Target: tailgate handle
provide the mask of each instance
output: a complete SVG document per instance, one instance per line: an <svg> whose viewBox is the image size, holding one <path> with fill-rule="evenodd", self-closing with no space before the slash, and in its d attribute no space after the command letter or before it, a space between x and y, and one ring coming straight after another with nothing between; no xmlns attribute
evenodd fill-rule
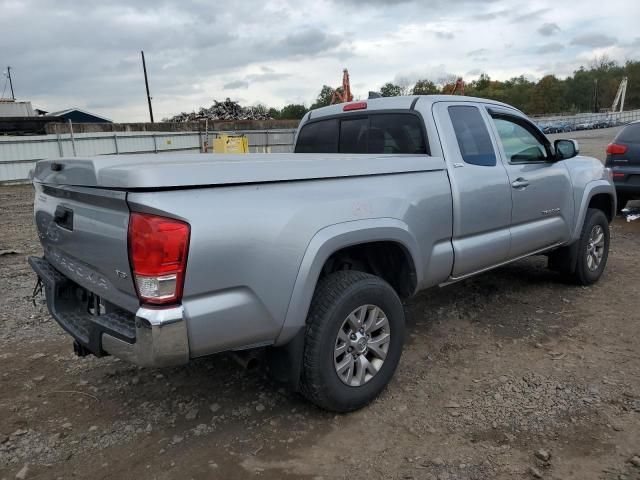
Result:
<svg viewBox="0 0 640 480"><path fill-rule="evenodd" d="M58 225L68 230L73 230L73 210L62 206L57 206L54 215L54 222Z"/></svg>

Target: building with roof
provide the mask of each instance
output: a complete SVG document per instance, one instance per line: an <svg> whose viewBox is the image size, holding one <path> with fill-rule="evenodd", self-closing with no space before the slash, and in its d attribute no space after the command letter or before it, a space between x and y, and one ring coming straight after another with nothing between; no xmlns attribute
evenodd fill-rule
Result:
<svg viewBox="0 0 640 480"><path fill-rule="evenodd" d="M31 102L17 101L10 99L6 99L0 98L0 117L31 117L35 116L35 114L31 104Z"/></svg>
<svg viewBox="0 0 640 480"><path fill-rule="evenodd" d="M65 122L70 120L74 123L113 123L111 119L94 114L78 108L69 108L69 109L48 113L48 117L58 117L60 120Z"/></svg>

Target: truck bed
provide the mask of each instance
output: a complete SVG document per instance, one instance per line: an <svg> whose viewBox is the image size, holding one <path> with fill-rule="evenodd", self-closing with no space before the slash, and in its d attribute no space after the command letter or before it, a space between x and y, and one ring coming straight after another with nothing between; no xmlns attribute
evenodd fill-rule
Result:
<svg viewBox="0 0 640 480"><path fill-rule="evenodd" d="M34 180L41 183L56 185L96 187L127 190L152 190L172 188L273 182L415 172L445 169L443 159L421 155L303 154L249 154L245 155L171 154L147 154L57 159L38 162L34 174Z"/></svg>

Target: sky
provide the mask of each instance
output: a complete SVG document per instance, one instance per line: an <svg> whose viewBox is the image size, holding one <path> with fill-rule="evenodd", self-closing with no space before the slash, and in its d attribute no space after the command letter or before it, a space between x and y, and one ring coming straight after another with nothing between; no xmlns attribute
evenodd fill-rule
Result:
<svg viewBox="0 0 640 480"><path fill-rule="evenodd" d="M522 74L534 80L551 73L563 78L603 53L617 61L640 60L640 2L629 0L539 0L535 2L515 0L242 0L213 2L205 0L0 0L0 70L10 64L17 100L31 100L34 106L51 112L76 106L121 122L149 120L140 54L144 50L156 119L205 106L228 97L245 105L263 104L278 107L291 103L311 104L323 85L340 86L343 67L349 69L354 96L365 98L369 90L377 90L386 82L426 78L434 81L457 74L469 82L484 72L501 81ZM0 87L4 87L5 77L0 75Z"/></svg>

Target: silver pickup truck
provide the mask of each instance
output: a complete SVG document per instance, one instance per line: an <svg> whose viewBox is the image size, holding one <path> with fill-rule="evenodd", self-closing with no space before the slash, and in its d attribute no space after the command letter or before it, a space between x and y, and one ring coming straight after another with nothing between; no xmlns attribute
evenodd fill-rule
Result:
<svg viewBox="0 0 640 480"><path fill-rule="evenodd" d="M128 155L39 161L32 175L35 188L35 221L45 255L28 259L43 285L50 314L73 338L77 354L112 355L142 366L181 365L196 357L231 351L246 362L260 356L266 369L323 408L343 412L357 409L376 397L392 377L401 356L406 328L402 300L427 287L443 286L530 255L547 254L550 267L583 286L598 281L605 267L609 246L609 224L617 208L610 171L595 159L578 156L578 145L570 139L552 143L521 111L501 103L470 97L408 96L346 103L311 111L303 118L296 136L295 153L237 156L196 154Z"/></svg>

